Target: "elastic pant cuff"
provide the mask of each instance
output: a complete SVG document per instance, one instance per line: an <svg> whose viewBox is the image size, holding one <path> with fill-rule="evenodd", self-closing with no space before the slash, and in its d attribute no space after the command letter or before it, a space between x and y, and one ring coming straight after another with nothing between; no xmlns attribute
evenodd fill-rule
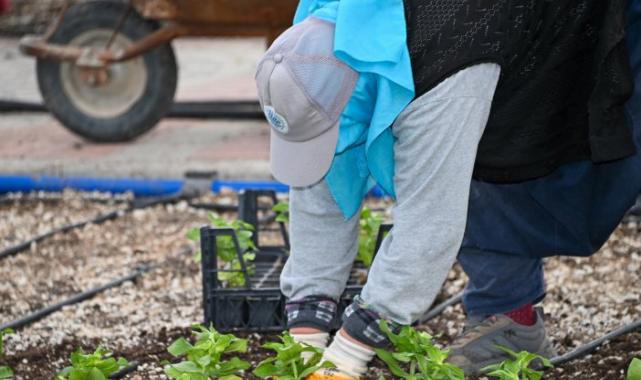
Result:
<svg viewBox="0 0 641 380"><path fill-rule="evenodd" d="M335 324L337 311L337 302L331 298L324 296L312 296L301 299L288 301L285 308L287 319L287 325L288 329L299 327L305 327L314 328L324 332L329 332Z"/></svg>
<svg viewBox="0 0 641 380"><path fill-rule="evenodd" d="M353 303L346 308L343 317L343 328L350 336L367 345L376 348L387 348L391 343L386 334L381 330L380 325L382 318L377 312L368 308L359 297L356 297ZM400 330L401 325L387 320L388 325L395 334Z"/></svg>

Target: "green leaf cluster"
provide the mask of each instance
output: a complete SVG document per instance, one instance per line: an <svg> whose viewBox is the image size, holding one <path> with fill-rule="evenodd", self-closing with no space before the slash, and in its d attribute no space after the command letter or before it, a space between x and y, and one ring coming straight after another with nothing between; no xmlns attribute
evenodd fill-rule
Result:
<svg viewBox="0 0 641 380"><path fill-rule="evenodd" d="M641 380L641 360L636 358L632 359L632 360L627 372L627 380Z"/></svg>
<svg viewBox="0 0 641 380"><path fill-rule="evenodd" d="M445 362L450 351L440 349L434 345L431 335L425 332L420 332L409 326L404 326L398 334L393 333L386 322L382 320L380 325L381 329L389 338L395 350L392 352L381 349L376 350L377 356L386 363L392 374L399 378L409 380L464 380L463 370L451 364Z"/></svg>
<svg viewBox="0 0 641 380"><path fill-rule="evenodd" d="M367 268L371 267L374 257L377 239L379 230L383 222L383 217L380 213L376 213L367 207L364 207L361 213L359 222L360 226L358 246L358 254L356 260L362 262Z"/></svg>
<svg viewBox="0 0 641 380"><path fill-rule="evenodd" d="M0 331L0 358L4 357L4 337L9 334L10 334L14 333L12 329L5 329ZM7 379L12 378L14 374L11 368L7 366L0 366L0 379Z"/></svg>
<svg viewBox="0 0 641 380"><path fill-rule="evenodd" d="M543 374L543 371L538 371L530 368L530 364L536 360L540 361L545 367L552 367L551 363L547 358L525 351L517 353L505 347L499 346L497 347L510 355L514 359L507 359L500 363L483 368L482 371L486 373L486 375L497 378L501 380L540 380Z"/></svg>
<svg viewBox="0 0 641 380"><path fill-rule="evenodd" d="M57 375L56 380L106 380L110 376L128 365L128 361L123 358L116 359L112 357L112 353L103 347L98 347L94 353L90 354L86 354L80 349L71 354L71 366L65 368Z"/></svg>
<svg viewBox="0 0 641 380"><path fill-rule="evenodd" d="M210 212L209 220L212 225L219 228L230 228L234 230L236 234L243 259L250 274L253 270L253 263L257 249L252 239L254 232L254 227L250 224L238 220L232 221L228 221ZM218 259L225 264L223 269L236 271L242 269L241 261L239 260L232 236L222 236L217 238L217 251ZM245 285L245 278L243 272L218 272L218 280L226 283L228 287L240 287ZM199 228L193 228L187 232L187 238L192 241L198 242L200 239L200 233ZM202 253L199 250L195 255L195 261L200 262Z"/></svg>
<svg viewBox="0 0 641 380"><path fill-rule="evenodd" d="M276 212L276 217L275 222L289 223L289 203L287 202L280 202L278 203L272 207L272 211Z"/></svg>
<svg viewBox="0 0 641 380"><path fill-rule="evenodd" d="M308 345L296 342L292 336L286 332L281 337L281 343L276 342L264 344L262 347L275 351L276 355L261 362L253 372L257 377L264 378L277 378L280 380L302 380L316 371L322 368L334 368L333 364L327 361L322 363L322 350Z"/></svg>
<svg viewBox="0 0 641 380"><path fill-rule="evenodd" d="M213 377L222 380L243 380L238 375L240 371L247 370L251 364L236 357L233 357L227 360L223 360L223 356L233 353L243 353L247 351L247 341L230 334L221 334L212 327L208 329L201 325L194 325L192 334L197 338L194 346L184 338L179 338L168 348L168 352L175 357L185 357L183 361L177 364L171 364L165 367L165 373L170 379L185 380L207 380Z"/></svg>

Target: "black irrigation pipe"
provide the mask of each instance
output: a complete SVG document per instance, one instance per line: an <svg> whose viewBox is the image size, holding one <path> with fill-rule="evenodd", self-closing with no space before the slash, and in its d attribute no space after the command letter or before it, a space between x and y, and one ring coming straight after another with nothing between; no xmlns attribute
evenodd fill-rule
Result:
<svg viewBox="0 0 641 380"><path fill-rule="evenodd" d="M0 260L13 256L29 249L32 244L38 243L57 234L63 234L75 229L82 228L88 225L95 224L101 224L115 219L135 210L151 207L161 204L169 203L177 201L183 198L182 196L170 196L150 199L134 199L128 208L121 210L117 210L106 213L90 219L53 229L49 231L31 238L14 246L8 248L0 252Z"/></svg>
<svg viewBox="0 0 641 380"><path fill-rule="evenodd" d="M598 338L563 355L551 359L552 364L556 366L573 360L579 357L589 354L603 344L607 342L641 329L641 319L629 324L621 327L608 333L602 337Z"/></svg>
<svg viewBox="0 0 641 380"><path fill-rule="evenodd" d="M423 317L421 317L417 323L422 324L427 322L433 319L442 313L447 307L455 305L461 302L463 297L463 292L460 292L436 306L432 309L427 312Z"/></svg>
<svg viewBox="0 0 641 380"><path fill-rule="evenodd" d="M125 376L134 372L137 370L140 364L138 361L132 361L126 366L110 376L109 379L114 380L118 380L124 378Z"/></svg>
<svg viewBox="0 0 641 380"><path fill-rule="evenodd" d="M83 227L90 224L100 224L117 218L125 213L125 210L120 210L107 213L91 219L75 223L58 228L56 228L27 240L14 246L8 248L0 252L0 260L13 256L30 248L32 244L38 243L54 235L59 234L66 233L72 230Z"/></svg>
<svg viewBox="0 0 641 380"><path fill-rule="evenodd" d="M4 324L0 326L0 331L9 328L14 329L18 329L27 325L35 322L51 314L60 310L66 306L76 304L92 298L98 294L107 290L120 286L129 281L133 281L154 268L150 266L144 266L137 269L133 272L125 276L112 281L104 285L77 294L67 299L55 304L46 307L36 311L18 319Z"/></svg>
<svg viewBox="0 0 641 380"><path fill-rule="evenodd" d="M191 102L178 102L173 105L167 116L177 118L211 118L234 119L251 119L260 120L264 119L264 115L259 105L258 101L247 100L245 101L213 101ZM0 113L15 112L49 112L44 105L36 102L7 100L0 100Z"/></svg>

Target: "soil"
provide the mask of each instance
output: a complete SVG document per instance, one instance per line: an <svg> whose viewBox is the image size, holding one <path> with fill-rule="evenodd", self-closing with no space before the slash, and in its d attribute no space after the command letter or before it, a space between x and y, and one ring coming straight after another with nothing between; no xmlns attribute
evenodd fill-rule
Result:
<svg viewBox="0 0 641 380"><path fill-rule="evenodd" d="M0 362L13 368L17 379L52 379L56 373L67 365L70 353L80 347L92 352L98 345L104 345L115 354L140 363L137 370L127 375L126 379L165 379L161 362L172 359L166 349L176 338L189 335L189 325L202 321L202 287L199 265L193 261L192 252L197 248L184 238L188 229L207 223L207 211L192 208L185 202L173 205L164 205L133 212L99 226L90 226L48 239L27 251L0 262L0 325L47 305L129 273L140 264L156 264L160 265L138 280L110 290L82 303L70 306L20 330L6 338L7 355ZM640 220L634 216L625 220L598 254L590 258L552 258L545 261L549 293L544 302L547 327L558 351L563 353L641 317L641 247ZM56 199L16 196L7 202L0 202L0 236L3 249L37 233L126 206L124 200L87 194L66 193ZM624 372L633 357L641 357L641 331L612 341L590 355L548 371L544 379L625 379ZM440 316L421 328L437 336L437 341L445 346L461 331L465 318L462 308L458 305L449 308ZM255 364L269 355L259 344L277 338L271 334L238 334L250 340L250 351L241 357ZM443 300L463 289L466 279L460 268L454 267L438 300ZM234 204L236 200L232 194L199 198L200 203ZM376 379L384 372L382 362L375 361L366 379ZM371 207L376 209L389 208L386 202L372 201ZM275 240L275 236L265 235L266 245ZM245 379L255 379L251 374L244 374ZM234 218L235 214L223 214L227 218Z"/></svg>

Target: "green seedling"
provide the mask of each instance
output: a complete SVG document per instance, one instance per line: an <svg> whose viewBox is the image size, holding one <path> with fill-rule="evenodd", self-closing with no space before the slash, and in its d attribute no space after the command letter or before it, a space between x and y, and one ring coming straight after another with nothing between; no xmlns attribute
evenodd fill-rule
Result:
<svg viewBox="0 0 641 380"><path fill-rule="evenodd" d="M105 380L115 373L128 365L128 361L123 358L116 359L112 357L112 353L102 347L98 347L94 353L90 354L86 354L80 349L71 354L71 366L64 369L57 375L56 380Z"/></svg>
<svg viewBox="0 0 641 380"><path fill-rule="evenodd" d="M409 326L404 326L398 334L393 333L386 321L381 321L380 328L389 338L394 348L393 352L381 349L376 350L377 356L386 363L392 374L399 378L409 380L464 380L463 370L451 364L445 362L449 354L448 350L442 350L434 345L431 335L425 332L420 332Z"/></svg>
<svg viewBox="0 0 641 380"><path fill-rule="evenodd" d="M289 223L289 203L287 202L280 202L273 206L272 211L276 212L277 215L275 220L276 222Z"/></svg>
<svg viewBox="0 0 641 380"><path fill-rule="evenodd" d="M636 358L633 358L627 372L627 380L641 380L641 360Z"/></svg>
<svg viewBox="0 0 641 380"><path fill-rule="evenodd" d="M540 380L543 374L543 371L538 371L530 368L530 364L534 361L539 361L546 367L552 367L550 360L539 355L524 351L517 353L505 347L497 346L513 358L505 360L500 363L488 366L481 370L488 376L500 379L501 380Z"/></svg>
<svg viewBox="0 0 641 380"><path fill-rule="evenodd" d="M263 347L272 350L276 352L276 356L267 359L258 364L253 374L260 378L276 378L279 380L302 380L316 371L322 368L331 368L336 367L328 361L321 363L322 357L322 350L305 344L298 343L288 333L284 333L281 337L281 343L276 342L264 344Z"/></svg>
<svg viewBox="0 0 641 380"><path fill-rule="evenodd" d="M167 350L172 356L185 359L177 364L170 364L165 367L165 373L169 378L179 380L206 380L213 378L224 380L242 380L238 373L249 368L251 364L236 357L223 358L233 353L243 353L247 351L247 341L230 334L225 335L218 332L212 327L208 329L201 325L195 325L192 332L197 341L193 345L184 338L178 338Z"/></svg>
<svg viewBox="0 0 641 380"><path fill-rule="evenodd" d="M221 228L230 228L234 230L236 234L243 259L250 274L253 270L252 262L255 260L255 253L257 249L252 239L254 232L254 227L250 224L237 220L231 222L218 217L215 214L209 213L209 220L212 225ZM242 268L241 262L238 257L234 242L232 236L220 236L217 240L217 252L218 260L224 264L222 269L238 271ZM230 287L240 287L245 285L245 278L243 272L218 272L218 280L226 283ZM198 243L200 239L200 233L199 228L193 228L187 232L187 239ZM195 255L195 261L200 262L203 254L198 250Z"/></svg>
<svg viewBox="0 0 641 380"><path fill-rule="evenodd" d="M14 333L12 329L5 329L1 331L0 332L0 358L4 357L4 337L9 334L10 334ZM1 366L0 364L0 379L8 379L12 378L14 374L11 368L7 366Z"/></svg>
<svg viewBox="0 0 641 380"><path fill-rule="evenodd" d="M364 207L361 213L360 220L359 244L358 254L356 260L362 262L367 268L371 267L374 257L378 233L383 221L383 217L381 214L373 212L370 208Z"/></svg>

